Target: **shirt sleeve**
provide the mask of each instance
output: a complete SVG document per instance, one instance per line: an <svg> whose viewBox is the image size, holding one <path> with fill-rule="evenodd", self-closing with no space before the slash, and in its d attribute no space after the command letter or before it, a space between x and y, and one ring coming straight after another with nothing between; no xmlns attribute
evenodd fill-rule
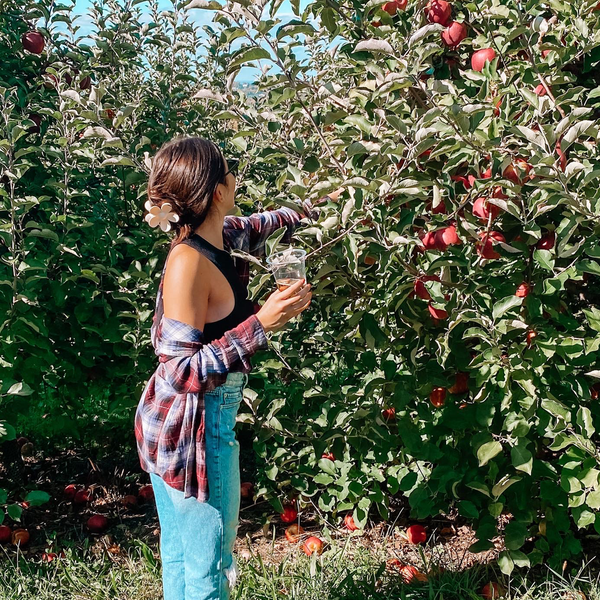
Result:
<svg viewBox="0 0 600 600"><path fill-rule="evenodd" d="M241 360L245 368L250 369L249 357L259 350L268 348L268 340L264 329L257 316L253 314L236 327L224 333L222 337L202 346L195 352L189 355L168 357L161 358L162 370L161 376L179 394L205 392L211 391L209 383L211 374L226 374L237 361Z"/></svg>
<svg viewBox="0 0 600 600"><path fill-rule="evenodd" d="M295 230L300 224L301 219L305 217L311 220L318 220L321 209L318 205L324 203L329 197L325 196L312 203L309 199L305 199L300 207L303 215L288 207L256 213L249 216L225 216L224 229L232 229L243 230L248 253L257 257L265 257L266 249L266 241L273 232L282 227L286 226L287 230L281 240L283 244L291 243L292 236Z"/></svg>

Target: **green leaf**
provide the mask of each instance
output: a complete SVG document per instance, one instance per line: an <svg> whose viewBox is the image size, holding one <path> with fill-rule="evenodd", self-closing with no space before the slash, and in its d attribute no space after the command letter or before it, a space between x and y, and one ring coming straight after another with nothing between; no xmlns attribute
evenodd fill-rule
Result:
<svg viewBox="0 0 600 600"><path fill-rule="evenodd" d="M476 519L479 517L479 512L475 505L471 502L466 500L462 500L457 503L460 514L466 517Z"/></svg>
<svg viewBox="0 0 600 600"><path fill-rule="evenodd" d="M514 568L514 562L510 556L510 553L507 551L502 551L499 556L498 561L498 565L500 569L505 575L510 576Z"/></svg>
<svg viewBox="0 0 600 600"><path fill-rule="evenodd" d="M269 52L265 48L251 47L244 47L234 54L233 59L228 63L227 68L229 72L244 64L255 60L266 59L270 59L271 57Z"/></svg>
<svg viewBox="0 0 600 600"><path fill-rule="evenodd" d="M531 452L526 448L521 446L513 446L511 450L511 457L512 463L515 469L519 470L531 475L533 462L533 456Z"/></svg>
<svg viewBox="0 0 600 600"><path fill-rule="evenodd" d="M477 457L479 461L479 466L483 466L500 453L502 452L502 445L497 441L491 441L484 444L478 448L477 453Z"/></svg>
<svg viewBox="0 0 600 600"><path fill-rule="evenodd" d="M39 506L44 504L50 500L51 496L46 492L37 490L29 492L25 498L26 501L30 502L31 506Z"/></svg>
<svg viewBox="0 0 600 600"><path fill-rule="evenodd" d="M15 520L16 521L20 521L23 509L17 504L12 504L7 507L7 512L11 519Z"/></svg>
<svg viewBox="0 0 600 600"><path fill-rule="evenodd" d="M507 313L511 309L522 304L523 298L518 297L514 295L506 297L496 303L493 308L492 312L494 320L495 320Z"/></svg>
<svg viewBox="0 0 600 600"><path fill-rule="evenodd" d="M0 441L8 441L16 439L16 431L11 425L4 421L0 421Z"/></svg>

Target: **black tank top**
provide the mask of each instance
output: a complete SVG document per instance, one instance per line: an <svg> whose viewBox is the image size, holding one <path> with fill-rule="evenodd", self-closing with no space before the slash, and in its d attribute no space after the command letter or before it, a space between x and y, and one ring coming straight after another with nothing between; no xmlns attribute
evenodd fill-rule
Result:
<svg viewBox="0 0 600 600"><path fill-rule="evenodd" d="M232 257L229 252L218 248L194 232L190 237L181 242L194 248L213 262L226 278L234 293L235 302L233 311L227 316L215 322L206 322L203 331L206 344L221 337L225 332L234 328L254 313L254 304L248 298L248 290L243 284L236 269Z"/></svg>

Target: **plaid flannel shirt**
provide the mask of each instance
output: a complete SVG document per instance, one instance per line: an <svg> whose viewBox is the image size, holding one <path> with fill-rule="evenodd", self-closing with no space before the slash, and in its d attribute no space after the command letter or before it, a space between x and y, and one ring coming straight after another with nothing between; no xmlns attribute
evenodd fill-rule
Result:
<svg viewBox="0 0 600 600"><path fill-rule="evenodd" d="M265 331L255 314L250 316L218 339L206 344L202 331L188 324L164 316L162 294L164 275L167 261L165 260L157 295L155 312L151 329L152 344L159 359L159 364L147 383L140 399L135 415L134 428L140 464L144 471L157 474L170 486L184 492L184 499L193 496L202 502L208 501L208 486L205 456L205 434L204 395L225 382L228 373L239 371L247 373L253 368L249 358L257 351L269 347ZM259 258L265 256L267 239L277 228L288 227L281 242L289 245L294 232L304 217L316 221L320 211L307 199L302 204L303 215L286 207L254 214L247 217L225 216L223 238L225 250L238 249ZM237 257L232 257L243 284L247 287L249 280L249 262ZM319 204L327 200L326 196L314 203ZM261 306L255 303L255 313Z"/></svg>

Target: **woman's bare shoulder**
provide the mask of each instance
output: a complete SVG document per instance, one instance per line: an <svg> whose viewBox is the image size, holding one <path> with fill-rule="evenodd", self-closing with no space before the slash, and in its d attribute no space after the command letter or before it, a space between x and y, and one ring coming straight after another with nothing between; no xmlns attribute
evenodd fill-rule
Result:
<svg viewBox="0 0 600 600"><path fill-rule="evenodd" d="M178 244L170 251L165 272L163 286L163 296L171 298L175 303L178 299L193 297L199 294L208 296L210 292L210 270L211 264L209 259L193 248L185 244Z"/></svg>

